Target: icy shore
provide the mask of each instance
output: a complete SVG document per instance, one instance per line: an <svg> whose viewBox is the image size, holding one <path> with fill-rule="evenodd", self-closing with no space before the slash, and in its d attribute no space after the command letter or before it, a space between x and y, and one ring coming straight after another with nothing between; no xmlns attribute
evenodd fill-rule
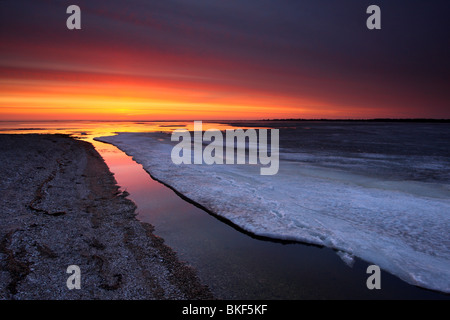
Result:
<svg viewBox="0 0 450 320"><path fill-rule="evenodd" d="M257 235L280 239L288 239L336 248L350 265L353 255L375 264L413 285L449 293L450 289L450 190L438 184L415 181L390 181L353 173L349 170L322 167L298 161L281 160L279 172L273 176L260 176L258 165L176 165L172 163L170 154L174 144L168 134L121 133L115 136L97 138L97 140L113 144L132 157L139 163L155 178L170 186L188 198L244 229Z"/></svg>

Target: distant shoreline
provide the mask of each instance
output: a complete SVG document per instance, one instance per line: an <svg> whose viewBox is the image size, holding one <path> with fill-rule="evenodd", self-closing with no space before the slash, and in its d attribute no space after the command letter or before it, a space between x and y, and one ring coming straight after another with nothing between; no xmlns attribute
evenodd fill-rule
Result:
<svg viewBox="0 0 450 320"><path fill-rule="evenodd" d="M286 118L284 119L207 119L201 121L210 122L226 123L233 122L240 122L267 121L265 122L274 121L294 121L317 122L396 122L419 123L450 123L450 119L422 118L380 118L358 119L338 119L316 118ZM167 119L153 120L141 120L137 119L121 120L89 120L85 119L65 120L38 120L27 119L23 120L0 120L0 123L6 123L15 122L19 123L24 122L100 122L150 122L193 122L194 120L190 119L186 120L180 119L171 120Z"/></svg>
<svg viewBox="0 0 450 320"><path fill-rule="evenodd" d="M332 122L397 122L418 123L450 123L450 119L443 119L421 118L398 118L400 119L392 118L385 118L363 119L314 119L292 118L287 119L264 119L260 121L299 121L320 122L318 121L325 122L325 121Z"/></svg>

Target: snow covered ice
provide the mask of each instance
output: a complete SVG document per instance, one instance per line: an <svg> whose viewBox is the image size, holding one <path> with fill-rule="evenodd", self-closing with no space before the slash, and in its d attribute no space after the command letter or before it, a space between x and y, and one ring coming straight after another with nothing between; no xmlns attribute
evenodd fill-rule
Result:
<svg viewBox="0 0 450 320"><path fill-rule="evenodd" d="M444 292L450 292L450 189L447 181L448 159L439 155L404 155L393 152L383 153L346 150L333 152L326 148L326 152L311 152L307 146L295 147L295 141L285 141L285 146L281 148L279 172L272 176L259 175L259 165L176 165L172 163L170 154L175 142L170 142L170 135L162 133L121 133L115 136L96 138L101 141L113 144L132 157L139 163L155 178L170 186L188 198L246 230L257 235L279 239L293 240L331 247L340 251L340 255L346 263L352 264L352 256L357 256L384 269L411 284ZM444 180L416 178L426 170L440 172ZM291 138L298 141L298 134L290 134ZM403 170L406 165L415 170ZM407 152L414 152L412 148Z"/></svg>

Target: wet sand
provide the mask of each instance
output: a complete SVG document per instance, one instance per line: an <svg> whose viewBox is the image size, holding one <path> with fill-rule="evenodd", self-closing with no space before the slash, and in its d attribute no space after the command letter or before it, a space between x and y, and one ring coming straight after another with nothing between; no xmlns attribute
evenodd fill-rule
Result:
<svg viewBox="0 0 450 320"><path fill-rule="evenodd" d="M113 176L103 160L91 144L62 135L0 135L0 238L0 299L159 299L213 299L209 289L200 282L194 269L179 261L174 251L164 244L164 240L154 235L152 226L137 220L134 203L126 198L127 194L120 191ZM69 290L65 284L70 274L65 272L70 265L79 265L81 273L81 289Z"/></svg>

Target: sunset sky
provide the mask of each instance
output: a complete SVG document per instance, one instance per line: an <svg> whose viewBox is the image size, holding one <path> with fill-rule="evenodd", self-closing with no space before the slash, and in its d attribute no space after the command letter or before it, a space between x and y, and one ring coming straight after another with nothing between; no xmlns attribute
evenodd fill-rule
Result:
<svg viewBox="0 0 450 320"><path fill-rule="evenodd" d="M110 0L106 1L82 0L61 1L53 0L2 0L0 4L0 120L88 120L180 120L291 118L417 118L450 118L450 1L277 0ZM68 30L66 7L76 3L81 9L81 30ZM377 4L381 9L381 30L367 30L367 6Z"/></svg>

